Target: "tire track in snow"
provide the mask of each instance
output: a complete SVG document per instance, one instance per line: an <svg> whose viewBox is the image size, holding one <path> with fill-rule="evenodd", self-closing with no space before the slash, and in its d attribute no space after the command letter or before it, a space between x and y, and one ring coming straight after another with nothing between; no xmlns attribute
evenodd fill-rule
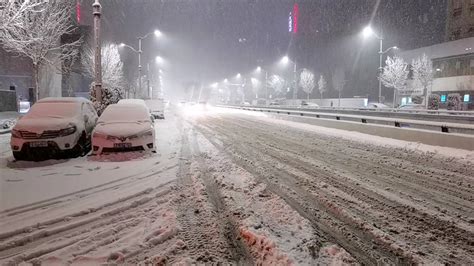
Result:
<svg viewBox="0 0 474 266"><path fill-rule="evenodd" d="M256 168L253 163L258 162L267 156L273 156L272 159L279 161L283 166L279 171L286 171L287 176L294 173L295 168L311 175L322 177L326 176L326 182L331 186L335 185L350 195L357 193L363 197L360 193L362 189L353 184L349 191L349 184L339 183L335 183L344 173L329 172L319 169L321 162L327 166L336 165L344 172L352 173L355 172L360 175L370 173L371 164L363 160L355 161L361 165L360 170L352 165L344 163L351 160L351 156L346 156L343 154L339 157L333 151L342 147L337 146L333 149L324 145L320 148L314 146L303 140L309 139L314 140L320 139L313 134L307 134L306 138L301 138L301 133L294 130L291 135L284 131L275 130L269 131L268 125L262 125L261 121L246 121L243 119L235 121L226 118L224 119L210 119L212 123L208 120L203 124L208 125L212 124L211 129L219 134L211 135L211 139L216 137L224 141L232 139L234 142L238 142L244 146L235 147L235 152L239 152L246 149L265 152L261 155L249 153L250 157L242 156L243 162L249 167ZM429 220L435 218L420 212L416 209L405 208L397 202L393 203L395 208L384 205L391 200L378 196L370 191L366 191L365 197L371 195L367 200L373 204L378 202L382 203L381 207L385 210L384 212L390 215L384 219L390 222L388 218L394 211L395 221L401 219L418 226L411 228L408 224L409 232L418 228L428 228L434 233L439 232L438 238L435 242L428 240L429 234L426 235L426 242L431 243L442 249L444 245L438 246L437 242L445 236L445 241L444 248L449 243L452 245L454 239L450 236L458 235L461 237L457 243L468 255L472 247L470 247L469 233L461 233L460 228L453 228L451 225L439 220ZM461 259L466 259L466 253L452 256L448 249L439 259L449 261L456 261L455 258ZM383 177L388 181L394 173L392 167L382 176L369 176L369 179L373 179L377 181ZM310 150L314 148L319 151L310 153L309 159L305 159L301 154L308 155L299 151ZM430 249L424 249L422 255L427 252L431 258L436 258L437 254L430 254ZM300 184L290 184L291 186L296 185L314 186L319 184L304 183ZM297 174L292 178L300 179L300 183L304 181ZM389 235L398 237L395 233L387 232ZM452 230L457 230L457 233L445 233ZM333 198L337 202L342 203L341 199ZM424 176L420 173L415 177L420 178ZM325 189L316 191L324 194ZM413 244L418 243L412 238L410 238ZM463 169L461 172L467 173L467 169ZM432 187L428 189L435 190L436 187ZM311 164L312 159L316 164ZM407 173L405 178L410 178ZM351 149L357 151L357 147ZM254 158L260 158L255 162ZM278 177L278 172L274 174ZM464 178L461 173L460 178ZM368 150L373 148L370 146ZM362 218L366 218L360 214ZM231 148L227 147L228 151ZM364 150L364 153L369 153ZM244 160L249 158L251 160ZM279 156L284 155L284 157Z"/></svg>

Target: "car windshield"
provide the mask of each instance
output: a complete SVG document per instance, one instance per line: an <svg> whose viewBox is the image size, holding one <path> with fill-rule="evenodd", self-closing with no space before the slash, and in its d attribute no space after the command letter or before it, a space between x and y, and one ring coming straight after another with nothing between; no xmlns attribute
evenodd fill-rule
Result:
<svg viewBox="0 0 474 266"><path fill-rule="evenodd" d="M474 265L474 0L0 0L0 265L285 265ZM83 102L83 108L65 102Z"/></svg>
<svg viewBox="0 0 474 266"><path fill-rule="evenodd" d="M108 123L131 122L142 122L150 120L149 115L144 107L140 105L134 106L129 106L123 107L118 105L113 107L106 109L99 119L98 123Z"/></svg>
<svg viewBox="0 0 474 266"><path fill-rule="evenodd" d="M27 115L28 118L70 118L76 116L80 113L80 103L70 102L41 102L33 105L31 109Z"/></svg>

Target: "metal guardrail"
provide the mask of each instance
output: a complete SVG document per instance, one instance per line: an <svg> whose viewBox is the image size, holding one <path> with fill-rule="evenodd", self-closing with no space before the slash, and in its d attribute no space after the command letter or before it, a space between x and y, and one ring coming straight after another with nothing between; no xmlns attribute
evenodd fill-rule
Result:
<svg viewBox="0 0 474 266"><path fill-rule="evenodd" d="M271 113L285 115L301 116L324 119L328 119L352 122L356 122L364 124L372 124L390 126L401 128L409 128L427 130L448 133L454 133L474 135L474 125L440 121L428 121L413 119L396 118L372 116L335 113L319 112L320 109L311 110L307 109L271 108L266 107L264 108L258 107L236 106L225 106L221 105L220 107L222 107L245 110Z"/></svg>
<svg viewBox="0 0 474 266"><path fill-rule="evenodd" d="M321 107L317 108L296 106L252 106L230 105L225 106L262 108L273 109L296 110L301 110L326 113L334 113L358 115L388 117L392 118L407 119L428 121L447 122L453 122L465 124L474 124L474 111L459 111L437 110L423 110L417 109L409 110L391 109L385 108L381 109L367 108L355 108Z"/></svg>

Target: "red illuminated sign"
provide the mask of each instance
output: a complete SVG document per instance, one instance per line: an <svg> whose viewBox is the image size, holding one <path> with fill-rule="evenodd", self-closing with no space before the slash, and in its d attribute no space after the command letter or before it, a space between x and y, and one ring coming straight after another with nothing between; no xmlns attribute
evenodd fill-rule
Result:
<svg viewBox="0 0 474 266"><path fill-rule="evenodd" d="M295 3L293 7L293 33L297 33L298 31L298 24L299 12L299 8L297 3Z"/></svg>
<svg viewBox="0 0 474 266"><path fill-rule="evenodd" d="M79 25L81 21L81 8L80 3L81 2L77 1L76 8L76 20Z"/></svg>

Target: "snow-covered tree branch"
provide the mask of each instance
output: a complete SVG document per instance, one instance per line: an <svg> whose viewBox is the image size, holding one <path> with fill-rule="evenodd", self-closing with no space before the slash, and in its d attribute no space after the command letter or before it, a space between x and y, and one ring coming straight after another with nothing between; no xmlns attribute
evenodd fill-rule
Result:
<svg viewBox="0 0 474 266"><path fill-rule="evenodd" d="M431 85L433 81L433 68L431 60L425 55L427 54L423 54L421 58L419 58L412 60L413 80L414 78L415 84L416 83L420 84L423 89L423 92L425 96L425 102L427 108L428 106L428 98L429 94L428 89Z"/></svg>
<svg viewBox="0 0 474 266"><path fill-rule="evenodd" d="M272 88L275 92L277 95L281 94L285 86L285 81L282 76L276 75L272 75L268 80L268 87Z"/></svg>
<svg viewBox="0 0 474 266"><path fill-rule="evenodd" d="M102 110L110 104L117 103L123 96L125 92L125 82L123 68L123 64L120 58L117 45L113 44L103 44L101 50L101 60L102 76L103 88L105 92L104 94L102 103L97 103L94 101L95 97L94 92L94 86L91 86L91 97L97 110L101 113ZM84 46L81 59L84 71L88 77L93 78L94 76L94 67L95 53L91 43L88 45ZM137 94L135 90L133 94Z"/></svg>
<svg viewBox="0 0 474 266"><path fill-rule="evenodd" d="M309 70L304 68L300 75L300 86L302 87L303 91L307 93L307 99L309 99L310 95L312 92L315 86L315 77L313 73Z"/></svg>
<svg viewBox="0 0 474 266"><path fill-rule="evenodd" d="M382 83L387 87L394 89L394 97L396 92L400 92L406 88L406 82L408 77L408 73L409 73L407 64L402 58L396 57L392 58L389 56L386 60L386 64L383 69L381 76L379 77ZM394 106L395 104L395 96L394 98Z"/></svg>
<svg viewBox="0 0 474 266"><path fill-rule="evenodd" d="M326 91L327 87L327 83L323 75L320 75L320 77L318 83L318 90L321 96L321 101L323 98L323 93Z"/></svg>
<svg viewBox="0 0 474 266"><path fill-rule="evenodd" d="M101 49L102 53L101 54L102 78L103 86L112 89L116 89L123 90L124 84L123 64L120 58L117 45L113 44L104 44ZM92 79L94 76L94 51L91 45L86 45L83 50L81 59L85 74Z"/></svg>
<svg viewBox="0 0 474 266"><path fill-rule="evenodd" d="M44 10L45 4L48 0L25 0L21 1L17 0L0 0L0 35L5 30L12 27L22 28L24 26L22 18L30 12L41 12Z"/></svg>
<svg viewBox="0 0 474 266"><path fill-rule="evenodd" d="M20 13L14 12L7 12L6 23L0 34L0 43L5 50L24 56L30 59L32 63L35 83L36 99L39 99L39 70L41 66L49 65L57 68L62 71L64 66L62 63L67 62L70 66L78 54L78 49L82 42L82 39L77 40L64 43L61 42L61 37L73 34L76 29L72 22L71 15L74 9L74 5L73 1L63 0L49 0L40 5L22 9ZM26 1L29 3L39 3L42 1Z"/></svg>

